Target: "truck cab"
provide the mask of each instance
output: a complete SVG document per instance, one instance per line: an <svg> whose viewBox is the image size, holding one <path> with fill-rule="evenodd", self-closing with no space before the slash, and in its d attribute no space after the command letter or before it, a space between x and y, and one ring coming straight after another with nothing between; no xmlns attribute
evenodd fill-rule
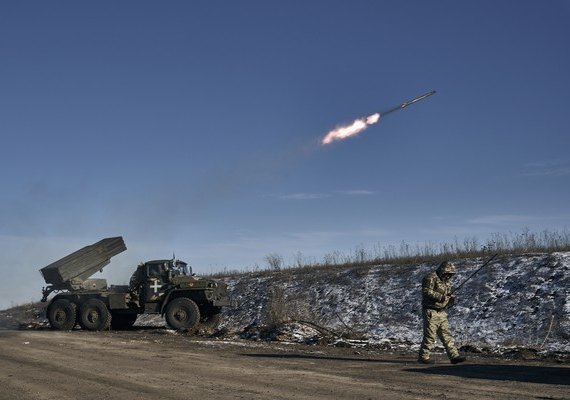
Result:
<svg viewBox="0 0 570 400"><path fill-rule="evenodd" d="M161 259L140 263L130 279L129 288L135 297L139 299L140 306L148 313L156 313L161 311L160 305L164 302L166 296L175 286L173 283L173 277L193 277L191 267L186 263L182 261L174 259Z"/></svg>

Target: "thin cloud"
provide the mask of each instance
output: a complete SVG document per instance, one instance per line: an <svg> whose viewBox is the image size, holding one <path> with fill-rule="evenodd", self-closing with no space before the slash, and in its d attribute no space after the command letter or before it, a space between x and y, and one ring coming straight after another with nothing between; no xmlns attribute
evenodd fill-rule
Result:
<svg viewBox="0 0 570 400"><path fill-rule="evenodd" d="M564 214L540 216L532 215L525 215L505 214L503 215L499 215L483 216L470 219L466 221L468 224L491 225L504 225L543 222L556 221L561 221L570 219L570 214Z"/></svg>
<svg viewBox="0 0 570 400"><path fill-rule="evenodd" d="M516 223L524 223L537 220L538 218L534 216L524 215L518 215L506 214L504 215L499 215L483 216L467 220L467 223L472 224L502 225L506 225Z"/></svg>
<svg viewBox="0 0 570 400"><path fill-rule="evenodd" d="M367 190L344 190L342 191L338 191L338 193L349 196L363 196L372 195L376 193L375 191Z"/></svg>
<svg viewBox="0 0 570 400"><path fill-rule="evenodd" d="M367 190L340 190L332 192L317 193L303 192L280 195L270 195L266 197L275 197L284 200L314 200L333 197L334 196L342 195L343 196L367 196L372 195L376 193L375 191Z"/></svg>
<svg viewBox="0 0 570 400"><path fill-rule="evenodd" d="M332 195L325 193L294 193L292 194L282 195L277 197L284 200L313 200L325 198L329 197Z"/></svg>
<svg viewBox="0 0 570 400"><path fill-rule="evenodd" d="M530 163L526 165L527 171L522 174L522 176L533 177L538 177L542 176L555 177L567 176L570 175L570 164L568 161L560 160L549 160L547 161Z"/></svg>

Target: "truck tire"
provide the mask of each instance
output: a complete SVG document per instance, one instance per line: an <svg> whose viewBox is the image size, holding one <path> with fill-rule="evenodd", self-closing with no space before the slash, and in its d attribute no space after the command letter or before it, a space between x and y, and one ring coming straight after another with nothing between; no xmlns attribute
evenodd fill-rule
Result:
<svg viewBox="0 0 570 400"><path fill-rule="evenodd" d="M77 320L77 306L69 300L60 298L54 301L48 306L47 313L47 317L52 328L58 330L72 330L76 324Z"/></svg>
<svg viewBox="0 0 570 400"><path fill-rule="evenodd" d="M137 314L113 313L112 312L111 325L111 329L116 330L128 330L132 328L138 316Z"/></svg>
<svg viewBox="0 0 570 400"><path fill-rule="evenodd" d="M200 320L200 312L196 303L188 298L176 298L168 304L165 315L167 324L173 329L178 330L193 330L198 324Z"/></svg>
<svg viewBox="0 0 570 400"><path fill-rule="evenodd" d="M92 298L87 300L81 305L79 315L79 322L82 328L91 331L97 331L106 330L109 328L111 321L111 315L104 302L98 299Z"/></svg>

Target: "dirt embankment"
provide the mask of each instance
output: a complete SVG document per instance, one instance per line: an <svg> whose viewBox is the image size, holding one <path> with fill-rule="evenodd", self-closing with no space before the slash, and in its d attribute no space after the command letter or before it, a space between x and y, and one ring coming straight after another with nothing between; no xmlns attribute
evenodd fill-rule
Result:
<svg viewBox="0 0 570 400"><path fill-rule="evenodd" d="M265 274L251 274L228 280L233 295L241 307L227 310L226 328L238 332L282 320L307 320L339 332L348 331L358 332L375 342L390 340L419 344L422 332L421 309L421 281L425 275L436 268L435 264L393 266L385 265L369 267L294 270L286 270ZM450 323L456 340L460 345L492 348L510 346L530 347L551 352L570 352L570 252L547 254L531 254L498 257L461 288L456 306L449 310ZM485 260L466 259L456 261L458 274L454 279L455 286L473 273Z"/></svg>

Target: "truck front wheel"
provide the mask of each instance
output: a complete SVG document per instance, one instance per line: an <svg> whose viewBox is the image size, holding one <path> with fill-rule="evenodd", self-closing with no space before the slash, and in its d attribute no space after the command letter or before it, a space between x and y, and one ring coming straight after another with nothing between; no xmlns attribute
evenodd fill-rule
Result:
<svg viewBox="0 0 570 400"><path fill-rule="evenodd" d="M200 313L197 304L193 301L187 298L176 298L168 304L165 315L167 324L173 329L178 330L191 330L196 327L200 320Z"/></svg>
<svg viewBox="0 0 570 400"><path fill-rule="evenodd" d="M77 320L76 305L69 300L60 298L50 304L47 310L47 317L52 328L58 330L71 330L75 325Z"/></svg>
<svg viewBox="0 0 570 400"><path fill-rule="evenodd" d="M93 298L85 301L80 307L79 322L82 328L91 331L97 331L106 330L109 328L111 321L111 315L104 302L98 299Z"/></svg>

